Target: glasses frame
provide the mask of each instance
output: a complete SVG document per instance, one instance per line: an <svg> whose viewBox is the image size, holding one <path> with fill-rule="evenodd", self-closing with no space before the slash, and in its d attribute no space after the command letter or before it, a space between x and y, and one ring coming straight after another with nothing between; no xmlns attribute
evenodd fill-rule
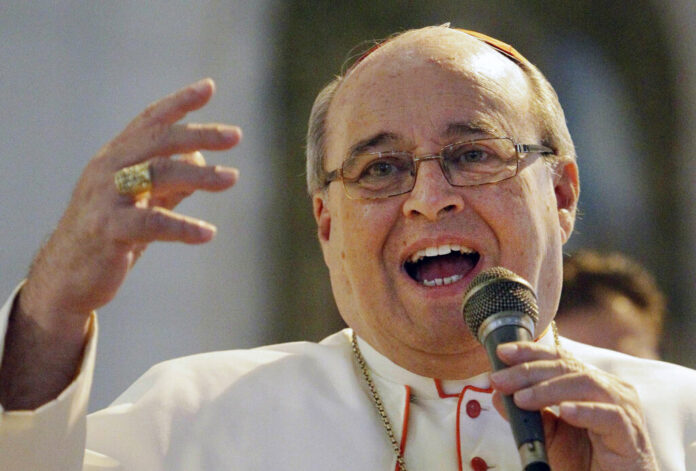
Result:
<svg viewBox="0 0 696 471"><path fill-rule="evenodd" d="M463 141L459 141L442 147L438 153L416 156L407 152L381 152L367 153L367 155L394 154L409 154L413 163L413 172L414 176L412 185L407 189L401 192L384 196L366 197L358 197L352 195L346 186L346 182L355 182L360 178L348 179L343 174L343 168L345 164L349 159L344 160L339 167L327 173L324 185L325 188L334 181L341 181L346 196L350 199L372 200L383 199L408 193L414 189L420 164L422 162L433 160L437 160L445 178L450 185L456 187L480 186L482 185L498 183L514 177L519 173L519 162L530 154L552 155L556 153L550 148L544 145L516 143L515 140L509 137L485 137L487 138L472 139ZM515 152L515 173L499 180L481 183L475 183L459 185L451 182L447 172L444 167L444 159L443 154L447 149L464 144L468 144L481 141L492 140L509 140L513 145Z"/></svg>

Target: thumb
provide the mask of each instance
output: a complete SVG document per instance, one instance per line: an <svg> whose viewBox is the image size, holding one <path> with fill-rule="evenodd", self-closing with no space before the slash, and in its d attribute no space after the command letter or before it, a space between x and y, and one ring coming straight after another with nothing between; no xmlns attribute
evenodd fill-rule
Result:
<svg viewBox="0 0 696 471"><path fill-rule="evenodd" d="M492 402L494 406L498 412L504 419L509 421L503 402L503 396L499 391L495 390L492 397Z"/></svg>

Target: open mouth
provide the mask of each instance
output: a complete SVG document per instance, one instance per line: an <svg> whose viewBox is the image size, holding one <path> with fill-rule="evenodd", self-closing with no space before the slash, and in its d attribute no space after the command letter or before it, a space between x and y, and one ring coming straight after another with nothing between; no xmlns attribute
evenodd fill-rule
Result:
<svg viewBox="0 0 696 471"><path fill-rule="evenodd" d="M449 285L460 280L473 270L480 259L480 254L472 249L455 244L444 244L439 246L420 250L414 254L405 262L404 267L409 276L417 282L427 287Z"/></svg>

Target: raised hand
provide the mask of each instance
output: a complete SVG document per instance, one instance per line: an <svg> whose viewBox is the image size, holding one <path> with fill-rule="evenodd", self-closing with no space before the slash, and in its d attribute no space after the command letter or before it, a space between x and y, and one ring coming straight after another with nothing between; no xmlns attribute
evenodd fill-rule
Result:
<svg viewBox="0 0 696 471"><path fill-rule="evenodd" d="M74 371L85 341L90 313L113 298L140 254L151 241L177 241L192 244L207 242L215 235L215 227L206 222L171 211L181 200L197 190L219 191L232 187L239 173L232 167L207 166L199 150L223 150L235 146L241 138L241 130L234 126L215 123L197 124L178 123L188 113L204 106L214 93L214 81L205 78L150 105L89 161L75 188L70 202L56 229L35 258L25 284L13 309L0 377L0 396L6 408L17 393L8 393L8 377L16 391L22 382L17 379L41 371L42 358L55 370L62 370L63 378L50 388L30 383L24 386L29 391L63 388ZM143 163L149 170L148 191L132 194L118 189L114 178L118 171ZM20 365L28 358L36 363L30 367Z"/></svg>

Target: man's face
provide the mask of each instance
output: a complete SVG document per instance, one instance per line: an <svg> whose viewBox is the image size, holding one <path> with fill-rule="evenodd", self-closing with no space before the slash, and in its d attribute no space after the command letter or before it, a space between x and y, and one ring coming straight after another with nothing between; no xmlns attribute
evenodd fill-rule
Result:
<svg viewBox="0 0 696 471"><path fill-rule="evenodd" d="M314 195L315 214L319 225L319 235L338 307L346 322L373 346L403 366L423 374L436 372L425 365L411 365L407 357L434 360L457 357L481 350L465 326L461 312L462 297L471 279L481 270L502 265L527 279L537 290L542 318L537 329L544 330L556 309L561 283L561 248L572 228L572 214L561 214L555 192L570 179L577 183L574 163L559 167L560 178L536 154L524 159L517 177L499 183L472 187L452 187L446 180L437 161L422 162L412 192L379 200L349 200L340 182L330 184L327 194ZM337 169L355 147L367 152L408 151L418 155L436 153L445 145L474 138L509 136L522 143L540 143L535 119L530 110L530 90L524 74L512 61L462 33L442 28L419 31L389 42L366 59L341 84L328 113L326 170ZM450 254L420 257L425 252L445 252ZM440 376L455 375L453 371L439 371Z"/></svg>

